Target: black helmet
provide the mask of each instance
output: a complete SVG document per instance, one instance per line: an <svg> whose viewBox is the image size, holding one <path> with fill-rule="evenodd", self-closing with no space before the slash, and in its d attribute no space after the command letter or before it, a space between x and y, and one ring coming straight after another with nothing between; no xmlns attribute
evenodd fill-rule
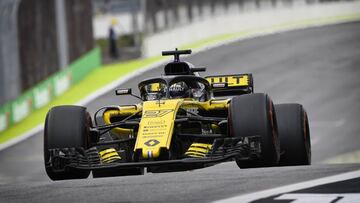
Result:
<svg viewBox="0 0 360 203"><path fill-rule="evenodd" d="M172 84L169 89L169 93L171 98L185 98L189 97L189 88L186 84L185 82L179 82Z"/></svg>

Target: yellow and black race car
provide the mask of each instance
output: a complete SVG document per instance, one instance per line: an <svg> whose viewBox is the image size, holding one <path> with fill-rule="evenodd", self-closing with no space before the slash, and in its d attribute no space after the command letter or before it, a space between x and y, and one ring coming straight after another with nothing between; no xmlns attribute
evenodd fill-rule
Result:
<svg viewBox="0 0 360 203"><path fill-rule="evenodd" d="M146 80L139 83L140 96L133 95L130 89L116 89L116 95L131 95L139 98L141 102L133 105L107 106L100 109L94 114L94 124L85 107L75 106L58 106L53 108L48 112L45 123L44 138L44 156L46 172L52 180L57 180L87 178L91 171L94 178L101 177L133 175L143 175L145 167L151 173L191 170L206 167L222 162L235 160L238 166L242 168L300 165L309 165L311 161L311 151L309 125L306 112L301 104L282 104L274 105L268 94L260 93L253 93L253 78L251 74L241 74L200 77L198 72L203 72L206 68L196 68L188 62L180 61L179 56L183 54L190 54L192 50L179 50L173 51L164 51L162 55L174 55L174 61L165 65L163 76Z"/></svg>

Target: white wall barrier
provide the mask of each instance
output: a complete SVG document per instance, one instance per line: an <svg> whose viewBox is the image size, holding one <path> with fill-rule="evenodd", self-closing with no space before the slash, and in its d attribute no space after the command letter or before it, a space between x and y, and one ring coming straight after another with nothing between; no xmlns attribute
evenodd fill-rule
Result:
<svg viewBox="0 0 360 203"><path fill-rule="evenodd" d="M162 50L169 50L213 37L226 34L239 33L243 31L250 31L259 30L259 31L278 26L294 25L306 22L311 23L312 21L317 22L340 17L346 15L360 14L360 1L347 1L325 2L322 3L318 2L309 3L305 0L296 0L291 4L277 3L275 7L271 5L263 5L259 8L254 8L250 5L246 5L241 9L236 5L231 5L227 11L220 14L215 17L203 17L190 24L179 26L169 30L165 30L161 32L146 36L143 42L143 57L149 57L159 55Z"/></svg>

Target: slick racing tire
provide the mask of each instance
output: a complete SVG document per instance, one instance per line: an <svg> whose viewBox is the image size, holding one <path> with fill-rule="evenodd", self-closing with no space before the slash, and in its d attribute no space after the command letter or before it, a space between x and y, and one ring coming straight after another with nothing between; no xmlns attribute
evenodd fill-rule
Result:
<svg viewBox="0 0 360 203"><path fill-rule="evenodd" d="M276 116L273 102L266 94L260 93L253 94L248 94L232 98L229 110L229 130L230 136L237 137L259 136L261 145L261 153L259 158L247 160L240 160L240 158L236 158L237 165L241 168L268 167L277 165L280 157L280 146L277 127Z"/></svg>
<svg viewBox="0 0 360 203"><path fill-rule="evenodd" d="M83 179L88 177L90 173L90 170L83 170L68 168L64 168L64 170L56 170L47 164L50 160L50 156L49 149L60 148L83 148L84 150L88 148L89 129L91 124L91 118L85 107L75 106L58 106L52 108L48 113L46 117L45 123L44 136L44 156L45 166L46 172L50 179L54 180L77 179Z"/></svg>
<svg viewBox="0 0 360 203"><path fill-rule="evenodd" d="M307 116L306 112L303 107L299 104L279 104L275 106L275 111L277 116L279 136L281 145L281 149L280 166L306 165L311 165L311 149L310 136L309 125Z"/></svg>

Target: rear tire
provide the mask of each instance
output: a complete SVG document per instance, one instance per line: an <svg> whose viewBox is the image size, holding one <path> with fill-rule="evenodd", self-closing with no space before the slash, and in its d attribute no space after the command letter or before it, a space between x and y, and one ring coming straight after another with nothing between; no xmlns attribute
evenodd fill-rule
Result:
<svg viewBox="0 0 360 203"><path fill-rule="evenodd" d="M265 94L261 93L257 93L253 94L248 94L232 98L229 110L229 130L230 136L237 137L260 136L261 142L261 159L245 161L237 159L236 161L237 165L241 168L268 167L277 165L280 157L280 144L278 138L276 116L272 100Z"/></svg>
<svg viewBox="0 0 360 203"><path fill-rule="evenodd" d="M45 166L46 172L50 179L54 180L77 179L83 179L88 177L90 173L90 170L83 170L66 168L64 172L55 172L52 167L46 165L50 158L49 149L60 148L64 148L81 147L87 150L88 146L89 129L91 124L91 119L85 107L75 106L58 106L52 108L48 113L46 117L45 123L44 136L44 156Z"/></svg>
<svg viewBox="0 0 360 203"><path fill-rule="evenodd" d="M310 134L308 120L306 112L301 104L280 104L275 106L275 110L277 115L278 123L279 134L281 145L281 152L280 165L283 166L306 165L311 165L311 151Z"/></svg>

